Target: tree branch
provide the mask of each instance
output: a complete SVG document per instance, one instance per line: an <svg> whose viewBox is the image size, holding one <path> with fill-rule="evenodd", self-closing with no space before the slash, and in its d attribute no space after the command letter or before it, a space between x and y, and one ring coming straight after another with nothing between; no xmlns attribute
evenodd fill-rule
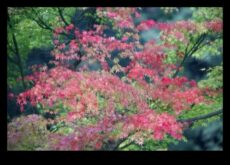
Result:
<svg viewBox="0 0 230 165"><path fill-rule="evenodd" d="M198 49L199 47L205 39L206 35L205 33L203 34L199 37L197 41L194 45L190 50L188 54L190 54L187 56L190 56L195 53Z"/></svg>
<svg viewBox="0 0 230 165"><path fill-rule="evenodd" d="M57 8L60 16L62 20L66 26L69 25L65 19L63 15L63 13L60 7Z"/></svg>
<svg viewBox="0 0 230 165"><path fill-rule="evenodd" d="M34 19L38 24L38 25L43 28L48 30L53 31L53 28L46 24L38 14L35 9L32 8L32 11L37 15L35 16L39 19L37 21L34 17L33 21ZM40 23L38 23L38 22L39 22ZM42 25L43 26L41 26L41 25Z"/></svg>
<svg viewBox="0 0 230 165"><path fill-rule="evenodd" d="M12 47L12 45L11 47L8 41L7 43L9 48L15 55L16 53L16 52Z"/></svg>
<svg viewBox="0 0 230 165"><path fill-rule="evenodd" d="M218 36L208 42L202 42L204 43L200 45L197 49L198 50L205 46L209 44L209 42L213 42L218 39L221 39L222 37L223 36L219 35Z"/></svg>
<svg viewBox="0 0 230 165"><path fill-rule="evenodd" d="M13 31L13 25L11 23L10 17L8 11L7 12L7 21L9 26L12 31L12 36L13 42L15 49L15 54L17 58L17 65L19 68L19 69L21 76L22 80L22 84L24 88L25 89L26 89L26 85L24 79L24 75L22 63L20 54L17 42L16 37ZM10 59L9 57L8 55L8 59Z"/></svg>
<svg viewBox="0 0 230 165"><path fill-rule="evenodd" d="M52 32L54 32L54 29L50 26L48 25L39 17L37 12L32 8L32 11L37 15L35 16L39 19L38 20L33 17L30 17L30 19L31 19L37 23L38 25L39 26L44 29L48 30ZM69 36L65 33L60 33L60 34L68 37Z"/></svg>
<svg viewBox="0 0 230 165"><path fill-rule="evenodd" d="M191 49L187 52L188 46L187 46L185 50L185 54L183 59L180 64L177 68L176 71L172 77L174 78L178 75L179 71L179 68L184 65L185 60L198 50L199 47L202 42L204 41L206 35L205 33L203 34L198 38L196 42Z"/></svg>
<svg viewBox="0 0 230 165"><path fill-rule="evenodd" d="M37 20L34 18L30 18L37 23L41 28L49 30L51 29L48 29L44 26Z"/></svg>
<svg viewBox="0 0 230 165"><path fill-rule="evenodd" d="M198 120L205 119L218 115L224 112L223 111L222 109L220 110L216 110L218 111L213 112L203 115L198 116L193 118L185 119L179 119L176 121L181 122L194 122Z"/></svg>

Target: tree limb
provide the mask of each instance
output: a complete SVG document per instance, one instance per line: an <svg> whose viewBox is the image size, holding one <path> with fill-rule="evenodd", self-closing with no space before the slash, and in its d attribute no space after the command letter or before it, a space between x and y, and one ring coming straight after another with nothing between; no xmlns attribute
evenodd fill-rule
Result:
<svg viewBox="0 0 230 165"><path fill-rule="evenodd" d="M179 68L184 64L185 60L193 54L198 50L205 46L206 45L208 44L205 42L203 42L207 36L207 34L205 33L203 34L198 38L196 42L191 49L187 52L187 50L188 46L187 46L185 51L185 55L182 61L178 67L177 67L176 71L173 76L174 79L178 74L179 72ZM220 35L218 36L211 41L214 41L221 38L222 36Z"/></svg>
<svg viewBox="0 0 230 165"><path fill-rule="evenodd" d="M24 79L24 73L22 63L20 54L17 42L16 37L13 31L13 25L11 23L10 17L8 11L7 12L7 21L10 28L11 30L12 28L12 37L15 50L15 54L17 58L17 65L19 68L19 69L21 76L22 80L22 84L24 88L25 89L26 89L26 85ZM9 57L8 55L8 59L10 59Z"/></svg>
<svg viewBox="0 0 230 165"><path fill-rule="evenodd" d="M65 19L63 15L63 13L60 7L57 8L60 16L62 20L66 26L69 25Z"/></svg>
<svg viewBox="0 0 230 165"><path fill-rule="evenodd" d="M30 18L37 23L41 28L49 30L51 29L48 29L44 26L37 20L34 18Z"/></svg>
<svg viewBox="0 0 230 165"><path fill-rule="evenodd" d="M32 11L37 15L35 16L39 19L38 20L33 17L30 17L30 19L31 19L37 23L38 25L39 26L44 29L48 30L52 32L54 32L54 31L53 27L52 27L48 25L39 17L37 12L32 8ZM68 37L69 36L65 33L60 33L60 34Z"/></svg>
<svg viewBox="0 0 230 165"><path fill-rule="evenodd" d="M53 28L46 24L38 14L35 9L32 8L32 11L37 15L35 16L39 19L37 21L34 17L33 21L34 19L38 24L40 27L44 27L43 28L48 30L53 31ZM38 22L39 22L40 23L38 23ZM43 26L41 26L41 25L42 25Z"/></svg>
<svg viewBox="0 0 230 165"><path fill-rule="evenodd" d="M218 115L224 112L223 111L222 109L220 110L218 110L207 114L198 116L193 118L185 119L179 119L176 121L181 122L194 122L198 120L205 119Z"/></svg>
<svg viewBox="0 0 230 165"><path fill-rule="evenodd" d="M198 49L199 47L205 39L206 35L205 33L203 34L199 37L197 41L194 45L190 50L188 54L188 56L190 56L195 53Z"/></svg>
<svg viewBox="0 0 230 165"><path fill-rule="evenodd" d="M172 77L174 78L178 75L179 71L179 68L184 65L185 60L197 51L201 43L204 41L206 35L205 33L203 34L198 38L196 42L188 52L187 53L188 45L185 50L185 54L183 59L178 67L177 67L176 71Z"/></svg>
<svg viewBox="0 0 230 165"><path fill-rule="evenodd" d="M218 39L221 39L222 37L222 35L218 35L218 36L211 40L212 41L206 42L202 42L204 43L200 45L197 49L198 50L205 46L209 44L209 42L213 42Z"/></svg>
<svg viewBox="0 0 230 165"><path fill-rule="evenodd" d="M10 46L9 42L7 42L8 44L9 49L15 54L16 54L16 51L11 47L13 46Z"/></svg>

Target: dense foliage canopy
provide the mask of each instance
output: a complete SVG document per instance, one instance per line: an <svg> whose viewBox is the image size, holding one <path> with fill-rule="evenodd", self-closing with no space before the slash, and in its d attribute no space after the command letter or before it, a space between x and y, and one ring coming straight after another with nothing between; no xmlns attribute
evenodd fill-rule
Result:
<svg viewBox="0 0 230 165"><path fill-rule="evenodd" d="M8 67L8 87L12 92L7 93L9 100L15 100L20 109L20 117L14 117L8 125L8 149L13 150L165 150L169 143L176 143L180 140L187 141L182 132L190 123L179 120L213 112L222 108L222 64L208 69L206 79L197 82L186 77L183 73L184 62L189 58L204 59L208 56L222 56L222 39L223 25L221 8L185 8L192 11L191 19L168 22L146 18L142 15L144 8L98 8L9 8L8 13L8 60L12 62ZM25 69L26 56L31 48L38 47L49 45L53 47L51 53L51 60L45 64L35 65ZM220 115L197 121L192 124L196 127L217 119ZM158 34L143 43L142 34L152 31ZM161 12L168 14L178 12L181 8L160 8ZM24 85L15 93L19 81ZM30 69L31 74L27 74L23 71ZM18 71L11 69L15 66L19 67ZM29 38L33 38L32 43Z"/></svg>

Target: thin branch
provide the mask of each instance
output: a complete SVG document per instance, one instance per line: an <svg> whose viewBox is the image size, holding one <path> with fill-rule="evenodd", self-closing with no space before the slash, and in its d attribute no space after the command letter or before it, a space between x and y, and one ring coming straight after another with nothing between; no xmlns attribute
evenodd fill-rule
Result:
<svg viewBox="0 0 230 165"><path fill-rule="evenodd" d="M45 28L51 31L53 31L53 28L52 28L45 23L39 16L38 18L39 20L42 25L44 25Z"/></svg>
<svg viewBox="0 0 230 165"><path fill-rule="evenodd" d="M190 51L188 56L190 56L195 53L198 49L199 47L205 39L206 35L207 34L202 34L199 38L196 43Z"/></svg>
<svg viewBox="0 0 230 165"><path fill-rule="evenodd" d="M12 46L11 47L8 41L8 46L11 51L15 54L16 54L15 48L14 50Z"/></svg>
<svg viewBox="0 0 230 165"><path fill-rule="evenodd" d="M54 29L50 26L48 25L39 17L37 12L33 9L32 9L34 13L35 13L38 18L38 20L32 17L29 18L31 19L37 23L41 28L54 32ZM60 33L60 34L68 37L69 36L65 33Z"/></svg>
<svg viewBox="0 0 230 165"><path fill-rule="evenodd" d="M186 55L188 50L189 44L189 43L188 43L185 49L185 53Z"/></svg>
<svg viewBox="0 0 230 165"><path fill-rule="evenodd" d="M180 64L177 68L176 71L172 77L174 78L178 75L179 71L179 68L184 65L185 60L198 50L198 48L203 41L204 41L206 34L202 34L197 40L196 42L191 49L187 52L188 46L187 46L185 50L185 54L183 59Z"/></svg>
<svg viewBox="0 0 230 165"><path fill-rule="evenodd" d="M22 63L20 54L17 42L16 37L13 31L13 25L11 23L10 17L8 11L7 14L7 18L8 24L10 28L12 31L12 36L13 42L15 49L15 54L17 58L17 65L19 68L19 69L21 76L22 80L22 84L24 88L25 89L26 89L26 85L24 79L24 73ZM8 55L8 59L10 59L9 57Z"/></svg>
<svg viewBox="0 0 230 165"><path fill-rule="evenodd" d="M41 28L49 30L51 29L48 29L37 20L34 18L30 18L37 23Z"/></svg>
<svg viewBox="0 0 230 165"><path fill-rule="evenodd" d="M222 35L218 35L218 36L211 40L212 41L206 42L202 42L204 43L200 45L197 50L198 50L209 44L209 42L213 42L218 39L222 39Z"/></svg>
<svg viewBox="0 0 230 165"><path fill-rule="evenodd" d="M50 30L50 31L53 31L53 28L46 24L39 15L36 10L32 8L32 10L36 15L37 16L38 20L33 19L38 23L39 20L39 26L41 26L41 27L44 26L43 28ZM42 25L42 26L41 26Z"/></svg>
<svg viewBox="0 0 230 165"><path fill-rule="evenodd" d="M63 12L59 6L58 8L57 8L60 16L62 20L66 26L70 24L69 23L68 24L63 15Z"/></svg>
<svg viewBox="0 0 230 165"><path fill-rule="evenodd" d="M181 122L194 122L198 120L205 119L218 115L224 112L223 111L222 109L220 110L216 110L218 111L213 112L203 115L198 116L193 118L185 119L179 119L176 121Z"/></svg>

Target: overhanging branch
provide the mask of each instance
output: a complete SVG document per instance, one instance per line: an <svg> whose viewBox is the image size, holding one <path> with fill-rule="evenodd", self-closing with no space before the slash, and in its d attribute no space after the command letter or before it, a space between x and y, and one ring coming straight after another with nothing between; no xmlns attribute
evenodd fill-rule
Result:
<svg viewBox="0 0 230 165"><path fill-rule="evenodd" d="M223 112L222 108L221 110L218 110L207 114L198 116L193 118L185 119L179 119L176 121L181 122L194 122L198 120L205 119L218 115L223 113Z"/></svg>

